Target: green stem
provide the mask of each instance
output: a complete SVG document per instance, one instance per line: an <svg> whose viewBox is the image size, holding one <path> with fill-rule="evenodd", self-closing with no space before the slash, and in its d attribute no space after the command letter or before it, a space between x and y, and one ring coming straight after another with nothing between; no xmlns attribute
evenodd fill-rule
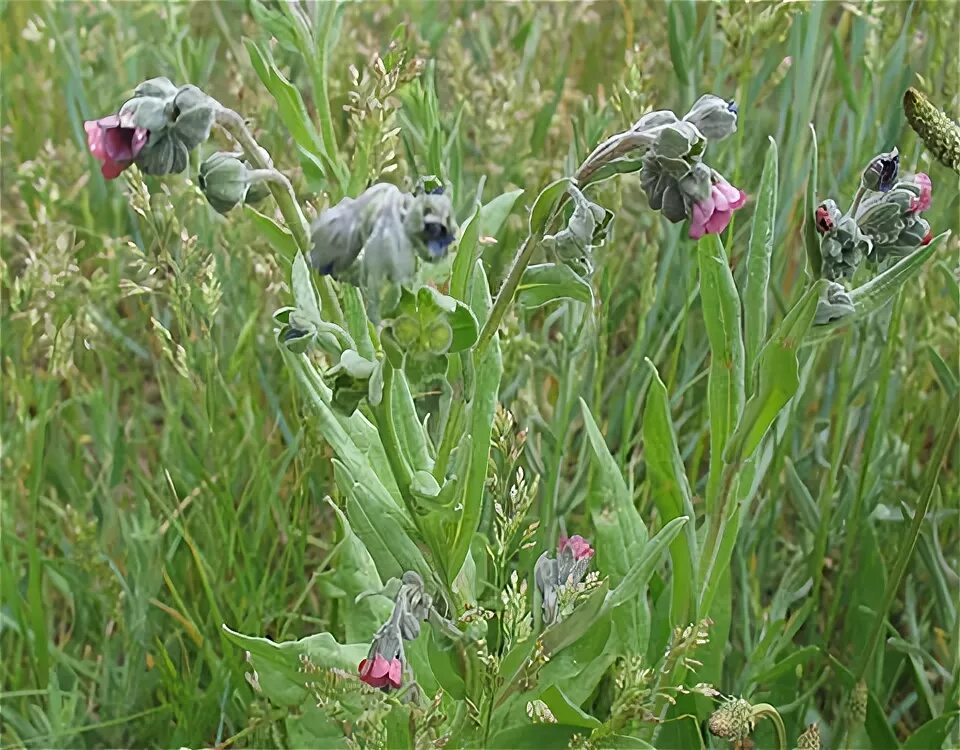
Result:
<svg viewBox="0 0 960 750"><path fill-rule="evenodd" d="M412 477L412 472L411 468L403 455L393 416L393 383L396 371L388 359L383 359L383 397L379 406L372 408L387 459L412 518L416 519L414 503L409 489Z"/></svg>
<svg viewBox="0 0 960 750"><path fill-rule="evenodd" d="M464 412L465 402L463 395L455 393L451 400L443 434L438 449L433 471L434 476L441 485L446 477L447 468L453 447L463 436L462 427L463 429L462 418Z"/></svg>
<svg viewBox="0 0 960 750"><path fill-rule="evenodd" d="M866 188L861 185L856 192L850 208L848 214L855 219L857 211L861 203L867 192Z"/></svg>
<svg viewBox="0 0 960 750"><path fill-rule="evenodd" d="M270 170L274 173L268 184L285 222L293 235L298 247L305 257L309 257L311 247L309 226L298 203L292 186L286 176L274 169L267 153L256 141L240 115L232 109L221 106L216 113L216 122L239 143L255 170ZM331 281L327 276L318 277L318 289L321 301L321 307L330 321L344 328L344 316Z"/></svg>
<svg viewBox="0 0 960 750"><path fill-rule="evenodd" d="M855 674L855 681L863 679L877 646L886 623L886 617L897 594L916 545L921 529L937 489L937 480L948 448L956 434L960 421L960 400L952 399L948 408L946 417L930 457L922 493L914 510L909 532L904 536L893 569L894 573L888 581L882 606L876 610L877 615L866 641L866 646Z"/></svg>
<svg viewBox="0 0 960 750"><path fill-rule="evenodd" d="M788 750L787 740L785 728L781 717L778 711L772 705L765 703L753 705L753 714L756 719L768 718L774 725L776 731L779 750Z"/></svg>

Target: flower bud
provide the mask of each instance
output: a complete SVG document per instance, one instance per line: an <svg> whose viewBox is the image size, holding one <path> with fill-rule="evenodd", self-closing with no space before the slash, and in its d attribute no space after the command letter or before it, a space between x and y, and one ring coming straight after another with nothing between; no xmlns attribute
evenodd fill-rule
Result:
<svg viewBox="0 0 960 750"><path fill-rule="evenodd" d="M715 711L709 719L708 726L711 733L716 736L734 741L742 741L748 738L754 729L753 708L749 702L741 698L730 698Z"/></svg>
<svg viewBox="0 0 960 750"><path fill-rule="evenodd" d="M418 256L426 262L437 262L445 256L448 247L455 239L458 229L450 198L443 193L442 186L436 187L432 181L426 185L434 185L432 190L420 192L409 198L405 207L404 228L409 237L413 240Z"/></svg>
<svg viewBox="0 0 960 750"><path fill-rule="evenodd" d="M851 277L863 261L873 251L873 244L870 238L863 232L852 217L847 216L840 218L835 227L822 236L820 245L822 260L822 277L832 281Z"/></svg>
<svg viewBox="0 0 960 750"><path fill-rule="evenodd" d="M722 140L736 131L737 121L737 106L732 100L728 102L714 95L708 94L700 97L683 119L692 124L709 140Z"/></svg>
<svg viewBox="0 0 960 750"><path fill-rule="evenodd" d="M815 315L814 325L822 325L840 320L853 314L855 310L852 300L846 289L842 284L831 281L818 303Z"/></svg>
<svg viewBox="0 0 960 750"><path fill-rule="evenodd" d="M189 152L208 139L215 115L218 103L195 86L191 85L176 87L166 78L153 78L139 85L134 92L134 96L121 107L119 114L120 118L129 122L133 127L145 129L149 133L146 145L135 160L145 174L158 175L183 172L187 165Z"/></svg>
<svg viewBox="0 0 960 750"><path fill-rule="evenodd" d="M862 203L857 212L856 220L862 232L869 237L873 245L872 261L880 263L890 258L903 257L926 243L931 226L918 214L930 206L932 191L932 183L926 174L921 173L897 183L884 194L873 196Z"/></svg>
<svg viewBox="0 0 960 750"><path fill-rule="evenodd" d="M201 163L198 176L199 187L210 204L219 213L224 214L236 206L244 202L250 186L247 167L236 154L218 152L208 157Z"/></svg>
<svg viewBox="0 0 960 750"><path fill-rule="evenodd" d="M890 152L880 154L873 158L864 171L861 178L861 184L866 189L884 193L891 189L896 181L899 173L899 153L896 147Z"/></svg>
<svg viewBox="0 0 960 750"><path fill-rule="evenodd" d="M670 159L681 159L691 155L696 156L702 153L704 144L703 136L697 128L689 122L679 121L660 130L650 149L657 155Z"/></svg>

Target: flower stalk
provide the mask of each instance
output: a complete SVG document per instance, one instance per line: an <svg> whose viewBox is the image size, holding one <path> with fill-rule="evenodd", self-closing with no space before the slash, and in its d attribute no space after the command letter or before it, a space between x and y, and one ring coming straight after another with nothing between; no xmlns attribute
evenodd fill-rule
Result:
<svg viewBox="0 0 960 750"><path fill-rule="evenodd" d="M301 252L308 258L311 248L309 226L297 200L293 187L288 178L274 168L246 125L245 121L237 112L221 105L215 113L215 122L232 136L242 148L254 170L269 170L271 174L268 183L274 198ZM331 322L342 325L344 320L343 313L331 281L322 276L317 282L322 307Z"/></svg>

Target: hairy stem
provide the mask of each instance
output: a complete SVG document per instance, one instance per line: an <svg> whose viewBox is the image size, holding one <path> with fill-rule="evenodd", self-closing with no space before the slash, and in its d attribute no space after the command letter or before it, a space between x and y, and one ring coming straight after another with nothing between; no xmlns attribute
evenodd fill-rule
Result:
<svg viewBox="0 0 960 750"><path fill-rule="evenodd" d="M236 112L221 105L216 111L216 122L233 137L242 148L255 171L269 170L271 174L267 181L270 186L271 192L301 252L308 258L311 247L309 226L297 200L293 187L285 175L274 169L265 150L257 143L242 117ZM322 276L317 279L322 309L330 322L343 326L344 317L332 283L328 277Z"/></svg>

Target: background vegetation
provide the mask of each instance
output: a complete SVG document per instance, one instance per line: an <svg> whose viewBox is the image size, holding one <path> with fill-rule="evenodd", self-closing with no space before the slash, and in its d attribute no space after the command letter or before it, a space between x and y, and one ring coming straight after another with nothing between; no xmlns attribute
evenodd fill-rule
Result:
<svg viewBox="0 0 960 750"><path fill-rule="evenodd" d="M328 203L323 188L301 172L273 103L252 69L241 38L268 39L271 31L242 3L3 2L2 7L2 319L3 421L0 646L2 653L2 747L275 746L282 731L243 679L242 654L223 639L221 624L282 640L342 626L343 608L324 576L335 541L330 456L273 342L271 312L289 302L288 268L240 211L224 220L183 179L103 182L86 150L82 121L112 112L138 81L158 75L195 83L250 118L258 137L294 177L310 216ZM922 89L950 113L958 112L958 5L951 3L663 3L613 1L576 3L404 2L349 4L341 17L327 81L344 162L359 185L441 171L450 181L461 220L468 214L482 176L486 198L521 187L528 206L541 185L571 171L603 136L621 130L650 108L684 110L705 90L738 100L740 131L711 152L711 163L754 196L769 136L779 145L779 205L771 281L777 319L802 288L801 208L810 155L809 121L820 136L819 195L848 201L870 156L898 144L905 170L927 170L935 185L930 224L955 235L889 308L813 349L803 366L801 394L778 422L770 462L733 556L730 605L717 615L697 678L729 694L757 695L780 707L792 738L812 719L842 717L873 621L886 618L882 657L862 666L869 693L868 734L873 747L949 747L960 691L958 462L952 449L935 484L929 457L958 391L957 176L929 159L905 123L899 100L908 84ZM589 448L576 399L587 400L645 518L656 518L641 436L641 408L653 360L665 382L688 476L704 478L709 446L705 394L708 345L697 293L697 263L690 241L648 209L636 178L607 183L601 198L618 216L593 281L598 300L596 335L577 340L571 315L535 313L508 319L502 398L527 433L526 473L541 477L535 514L554 513L578 529ZM899 588L887 587L916 499L927 490L936 494ZM523 212L517 210L483 256L497 278L525 232ZM302 60L277 43L274 53L313 109L311 78ZM697 722L680 720L663 730L660 747L699 747ZM726 244L734 268L746 249L749 208L736 216Z"/></svg>

